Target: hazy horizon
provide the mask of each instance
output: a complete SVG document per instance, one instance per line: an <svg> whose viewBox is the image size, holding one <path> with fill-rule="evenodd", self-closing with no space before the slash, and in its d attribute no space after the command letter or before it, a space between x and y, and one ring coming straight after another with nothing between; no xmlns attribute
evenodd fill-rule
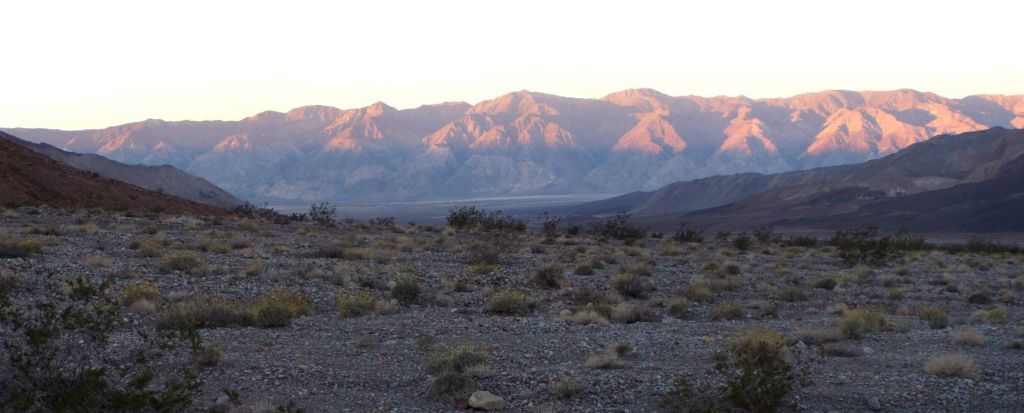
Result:
<svg viewBox="0 0 1024 413"><path fill-rule="evenodd" d="M0 85L7 98L0 101L0 127L93 129L151 118L169 120L236 120L267 110L281 111L314 104L346 108L362 107L381 100L399 109L449 101L480 102L518 89L592 99L627 88L651 88L670 95L782 97L824 90L876 90L915 89L954 98L975 94L1024 94L1024 57L1009 50L1023 5L989 2L968 8L934 3L913 4L873 1L840 8L828 3L806 2L682 5L670 2L634 2L627 5L585 5L531 2L498 5L453 1L429 4L392 2L342 4L310 1L271 4L182 2L156 5L130 2L91 2L23 3L4 6L9 34L3 47L17 62L6 66Z"/></svg>

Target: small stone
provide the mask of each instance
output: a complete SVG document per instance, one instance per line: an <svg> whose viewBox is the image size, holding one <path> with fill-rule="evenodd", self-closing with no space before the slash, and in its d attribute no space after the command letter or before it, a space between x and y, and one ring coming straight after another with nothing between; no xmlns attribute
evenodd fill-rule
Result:
<svg viewBox="0 0 1024 413"><path fill-rule="evenodd" d="M875 351L871 348L866 346L862 348L862 352L865 354L873 354L874 352Z"/></svg>
<svg viewBox="0 0 1024 413"><path fill-rule="evenodd" d="M473 408L491 411L501 410L506 408L506 402L502 399L491 393L486 391L475 391L468 400L468 405Z"/></svg>
<svg viewBox="0 0 1024 413"><path fill-rule="evenodd" d="M873 411L881 411L882 407L878 398L876 397L870 397L867 401L868 407Z"/></svg>

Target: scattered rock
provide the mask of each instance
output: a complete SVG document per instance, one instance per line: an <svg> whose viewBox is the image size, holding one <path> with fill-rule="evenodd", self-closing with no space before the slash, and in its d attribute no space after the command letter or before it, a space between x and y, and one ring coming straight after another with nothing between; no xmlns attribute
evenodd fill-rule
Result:
<svg viewBox="0 0 1024 413"><path fill-rule="evenodd" d="M499 397L487 391L476 391L471 396L468 401L469 406L473 408L491 411L501 410L505 409L507 405L505 401Z"/></svg>
<svg viewBox="0 0 1024 413"><path fill-rule="evenodd" d="M867 399L867 401L868 407L873 411L881 411L882 407L878 398L876 397L871 397Z"/></svg>

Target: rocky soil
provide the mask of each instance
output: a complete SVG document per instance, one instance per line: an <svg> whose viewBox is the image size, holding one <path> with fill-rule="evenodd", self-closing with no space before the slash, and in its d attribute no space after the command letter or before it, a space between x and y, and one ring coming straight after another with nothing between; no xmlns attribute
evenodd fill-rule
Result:
<svg viewBox="0 0 1024 413"><path fill-rule="evenodd" d="M20 280L10 293L18 306L44 299L44 294L58 294L60 281L80 276L113 282L112 295L131 283L147 282L159 289L160 297L152 306L124 305L113 340L130 340L136 330L151 330L169 309L199 297L250 300L269 292L286 290L307 297L313 309L283 327L229 326L199 329L203 342L224 354L218 363L197 370L203 383L193 406L198 411L253 411L290 401L309 412L430 412L467 410L469 394L480 389L504 399L507 411L656 411L679 377L715 380L714 362L730 335L756 326L782 333L795 351L803 352L810 384L792 395L797 411L879 411L902 412L967 411L1006 412L1024 411L1024 331L1021 327L1024 257L1006 254L954 255L943 252L911 252L890 265L876 268L846 265L830 247L789 247L755 241L747 252L725 239L683 244L667 239L645 239L631 245L587 235L546 238L536 233L492 235L408 225L340 224L329 228L308 223L276 224L259 220L170 216L22 208L2 211L0 238L40 240L43 250L26 258L0 258L0 264ZM486 354L486 362L471 371L472 384L453 395L432 395L428 365L443 352L468 345ZM844 311L867 306L879 307L886 312L887 326L862 338L845 338L835 329ZM946 378L924 371L927 360L953 352L974 360L976 372ZM534 308L513 316L488 312L488 301L506 290L523 290L537 303ZM619 311L633 304L643 315L639 323L616 316L585 324L568 319L590 301ZM342 316L338 295L367 293L376 301L373 309L359 316ZM625 297L608 283L621 271L637 272L644 288L639 297ZM624 342L632 349L611 368L588 368L588 359ZM187 270L161 269L161 258L181 251L196 253L201 265ZM421 288L418 297L405 304L392 298L391 288L401 279L412 279ZM948 316L948 326L933 329L918 315L927 307L940 307ZM552 287L533 281L535 272L547 263L561 266ZM984 345L954 343L954 335L966 329L984 336ZM558 379L576 383L577 391L555 394L552 384ZM576 275L575 267L597 260L605 264L588 275ZM238 391L241 406L227 402L222 389ZM334 245L344 251L329 259L317 252ZM160 245L155 254L142 253L145 239ZM814 287L824 277L838 282L832 289ZM711 297L702 299L699 288L708 288ZM496 257L496 266L479 264ZM980 292L992 301L980 304Z"/></svg>

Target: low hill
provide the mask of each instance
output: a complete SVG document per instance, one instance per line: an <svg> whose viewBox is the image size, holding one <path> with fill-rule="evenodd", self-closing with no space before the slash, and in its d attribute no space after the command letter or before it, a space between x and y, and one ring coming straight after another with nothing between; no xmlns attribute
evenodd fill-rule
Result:
<svg viewBox="0 0 1024 413"><path fill-rule="evenodd" d="M8 206L43 205L71 208L102 208L118 210L135 209L176 213L219 214L224 213L223 209L148 190L116 180L103 177L95 173L80 170L16 143L11 136L0 132L0 204Z"/></svg>

